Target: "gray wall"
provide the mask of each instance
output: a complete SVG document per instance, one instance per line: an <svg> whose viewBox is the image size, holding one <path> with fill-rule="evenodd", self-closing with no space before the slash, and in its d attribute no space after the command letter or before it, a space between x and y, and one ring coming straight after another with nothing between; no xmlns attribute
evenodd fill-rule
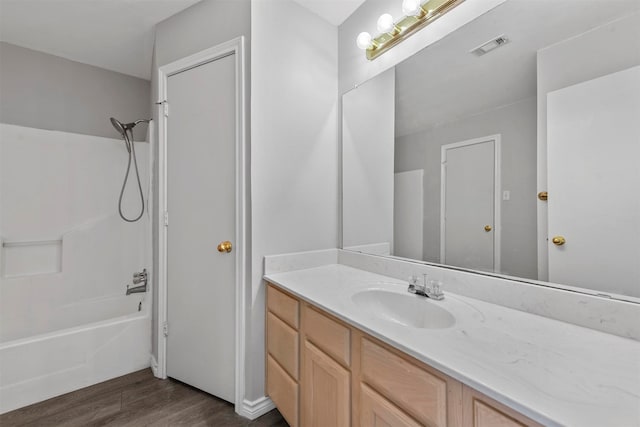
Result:
<svg viewBox="0 0 640 427"><path fill-rule="evenodd" d="M10 124L36 128L115 138L120 137L108 120L112 116L122 121L131 121L150 117L150 85L149 81L6 43L0 41L0 122ZM139 126L135 133L136 140L146 140L146 126Z"/></svg>
<svg viewBox="0 0 640 427"><path fill-rule="evenodd" d="M245 36L245 54L247 105L250 99L250 56L251 24L251 5L249 0L204 0L158 24L156 28L156 37L154 49L151 102L157 101L157 68L161 66L240 36ZM157 215L153 215L153 252L154 266L152 278L152 283L154 299L152 306L152 353L157 361L158 349L156 333L157 329L157 296L158 258L158 222ZM153 164L153 211L158 213L158 160L156 155ZM249 131L250 115L248 110L246 115L247 127L247 137L250 138ZM158 118L158 108L153 108L153 117ZM157 153L158 140L152 142Z"/></svg>
<svg viewBox="0 0 640 427"><path fill-rule="evenodd" d="M640 12L604 25L580 35L540 50L538 54L537 84L538 146L537 155L538 166L537 191L547 191L547 93L566 87L629 68L640 64ZM538 272L540 280L547 280L548 276L547 230L548 226L547 204L539 201L537 206L538 226Z"/></svg>
<svg viewBox="0 0 640 427"><path fill-rule="evenodd" d="M424 256L427 261L438 262L440 255L440 177L441 146L447 144L495 134L501 134L502 156L501 165L502 189L511 191L510 201L502 201L501 208L502 234L501 245L501 269L504 274L533 279L537 277L535 192L536 184L536 98L529 98L516 103L485 112L418 133L397 138L395 154L395 172L425 168L424 181L425 196L424 211Z"/></svg>
<svg viewBox="0 0 640 427"><path fill-rule="evenodd" d="M393 243L394 172L393 168L395 117L395 67L368 81L357 88L344 94L342 98L342 149L343 168L342 181L343 203L342 210L343 232L343 247L347 248L360 245L387 243L391 247ZM375 110L370 107L377 104Z"/></svg>
<svg viewBox="0 0 640 427"><path fill-rule="evenodd" d="M292 0L205 0L157 25L153 76L155 80L157 67L239 36L245 35L247 78L248 103L251 107L251 136L251 221L247 230L251 235L251 257L247 274L251 279L248 331L245 396L247 400L254 401L264 396L264 307L263 256L270 254L336 247L338 207L337 160L337 74L337 29ZM158 260L157 221L154 215L154 260ZM158 165L156 160L154 166L154 194L157 195L157 178ZM157 326L157 301L153 301L154 332ZM157 82L153 81L152 100L156 100ZM157 356L157 342L153 341L153 353ZM154 280L153 287L157 292L157 284ZM287 26L282 25L286 16Z"/></svg>
<svg viewBox="0 0 640 427"><path fill-rule="evenodd" d="M263 279L265 255L331 248L337 247L338 213L338 161L337 144L338 122L338 86L337 28L292 0L257 0L252 2L252 140L251 188L252 198L252 272L250 341L247 346L248 358L248 372L247 399L254 401L264 396L265 360L264 324L265 288Z"/></svg>

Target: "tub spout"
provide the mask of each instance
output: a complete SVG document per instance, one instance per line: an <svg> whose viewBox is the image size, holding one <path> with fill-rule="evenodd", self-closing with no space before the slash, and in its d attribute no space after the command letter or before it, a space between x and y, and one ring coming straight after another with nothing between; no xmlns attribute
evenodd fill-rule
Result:
<svg viewBox="0 0 640 427"><path fill-rule="evenodd" d="M131 287L128 285L127 284L126 295L129 295L135 293L139 293L146 292L147 284L145 283L139 286Z"/></svg>

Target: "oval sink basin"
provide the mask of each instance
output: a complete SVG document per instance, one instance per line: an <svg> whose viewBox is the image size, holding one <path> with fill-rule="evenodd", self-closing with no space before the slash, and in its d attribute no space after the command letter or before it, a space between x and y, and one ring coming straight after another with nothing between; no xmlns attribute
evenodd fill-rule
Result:
<svg viewBox="0 0 640 427"><path fill-rule="evenodd" d="M417 328L434 329L441 329L450 327L455 324L455 318L450 312L438 306L436 302L429 301L428 299L410 294L403 294L377 289L373 289L359 292L353 295L352 299L355 304L373 315L382 319L406 326Z"/></svg>

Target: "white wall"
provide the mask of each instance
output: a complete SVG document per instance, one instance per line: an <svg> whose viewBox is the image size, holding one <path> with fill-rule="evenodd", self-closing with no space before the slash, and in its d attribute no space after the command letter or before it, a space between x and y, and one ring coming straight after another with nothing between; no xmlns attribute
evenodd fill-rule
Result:
<svg viewBox="0 0 640 427"><path fill-rule="evenodd" d="M264 304L263 259L265 255L316 249L333 248L337 247L338 213L338 184L337 179L338 85L337 28L291 0L253 0L251 9L252 55L251 103L252 117L251 165L252 221L252 283L249 354L252 362L246 371L252 383L247 385L247 399L254 400L264 395Z"/></svg>
<svg viewBox="0 0 640 427"><path fill-rule="evenodd" d="M344 94L342 98L342 213L343 247L347 248L371 244L386 243L391 247L393 240L394 170L395 92L395 69L391 69L355 89Z"/></svg>
<svg viewBox="0 0 640 427"><path fill-rule="evenodd" d="M379 16L384 13L390 13L396 20L403 15L401 10L402 0L366 0L339 28L339 93L343 93L401 62L412 55L449 34L477 17L507 0L493 0L471 1L464 2L448 13L446 19L437 20L401 43L372 61L366 60L365 53L356 46L356 37L360 32L367 31L373 36L377 34L376 23Z"/></svg>
<svg viewBox="0 0 640 427"><path fill-rule="evenodd" d="M640 38L640 12L601 26L585 33L538 51L537 88L537 161L538 165L537 188L538 192L547 190L547 93L572 85L632 67L640 64L640 50L637 45ZM547 230L548 224L546 203L538 200L537 207L538 276L540 280L548 280Z"/></svg>
<svg viewBox="0 0 640 427"><path fill-rule="evenodd" d="M501 203L501 270L504 274L535 279L537 271L536 264L536 242L535 193L536 167L535 162L536 138L536 98L529 98L516 103L481 113L414 134L396 138L396 158L395 173L424 167L424 261L440 262L440 204L441 146L447 144L495 134L501 134L501 185L502 189L510 191L510 200Z"/></svg>

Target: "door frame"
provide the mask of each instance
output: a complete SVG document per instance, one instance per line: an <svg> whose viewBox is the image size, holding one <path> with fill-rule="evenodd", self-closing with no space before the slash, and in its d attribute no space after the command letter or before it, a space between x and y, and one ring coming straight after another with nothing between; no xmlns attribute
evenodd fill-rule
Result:
<svg viewBox="0 0 640 427"><path fill-rule="evenodd" d="M235 198L236 219L235 234L235 290L236 313L235 318L235 410L240 413L242 409L245 389L246 330L247 292L247 270L249 253L247 228L248 214L248 177L246 128L245 75L245 58L244 37L242 36L159 67L157 77L158 99L156 103L158 107L158 201L157 224L159 254L158 261L158 314L157 340L158 346L158 357L155 375L160 378L166 378L167 340L164 331L167 320L167 266L168 262L167 231L168 216L167 209L167 119L170 107L167 102L167 93L168 77L230 55L235 54L236 98L236 132L235 151L236 173Z"/></svg>
<svg viewBox="0 0 640 427"><path fill-rule="evenodd" d="M446 198L445 194L446 186L446 156L447 150L483 143L492 140L494 143L494 216L493 220L494 224L493 228L494 234L494 272L499 273L501 268L501 162L501 134L488 135L490 136L471 139L455 143L447 144L441 146L441 175L440 214L440 261L444 263L446 246L445 233L445 216L446 212L445 205Z"/></svg>

